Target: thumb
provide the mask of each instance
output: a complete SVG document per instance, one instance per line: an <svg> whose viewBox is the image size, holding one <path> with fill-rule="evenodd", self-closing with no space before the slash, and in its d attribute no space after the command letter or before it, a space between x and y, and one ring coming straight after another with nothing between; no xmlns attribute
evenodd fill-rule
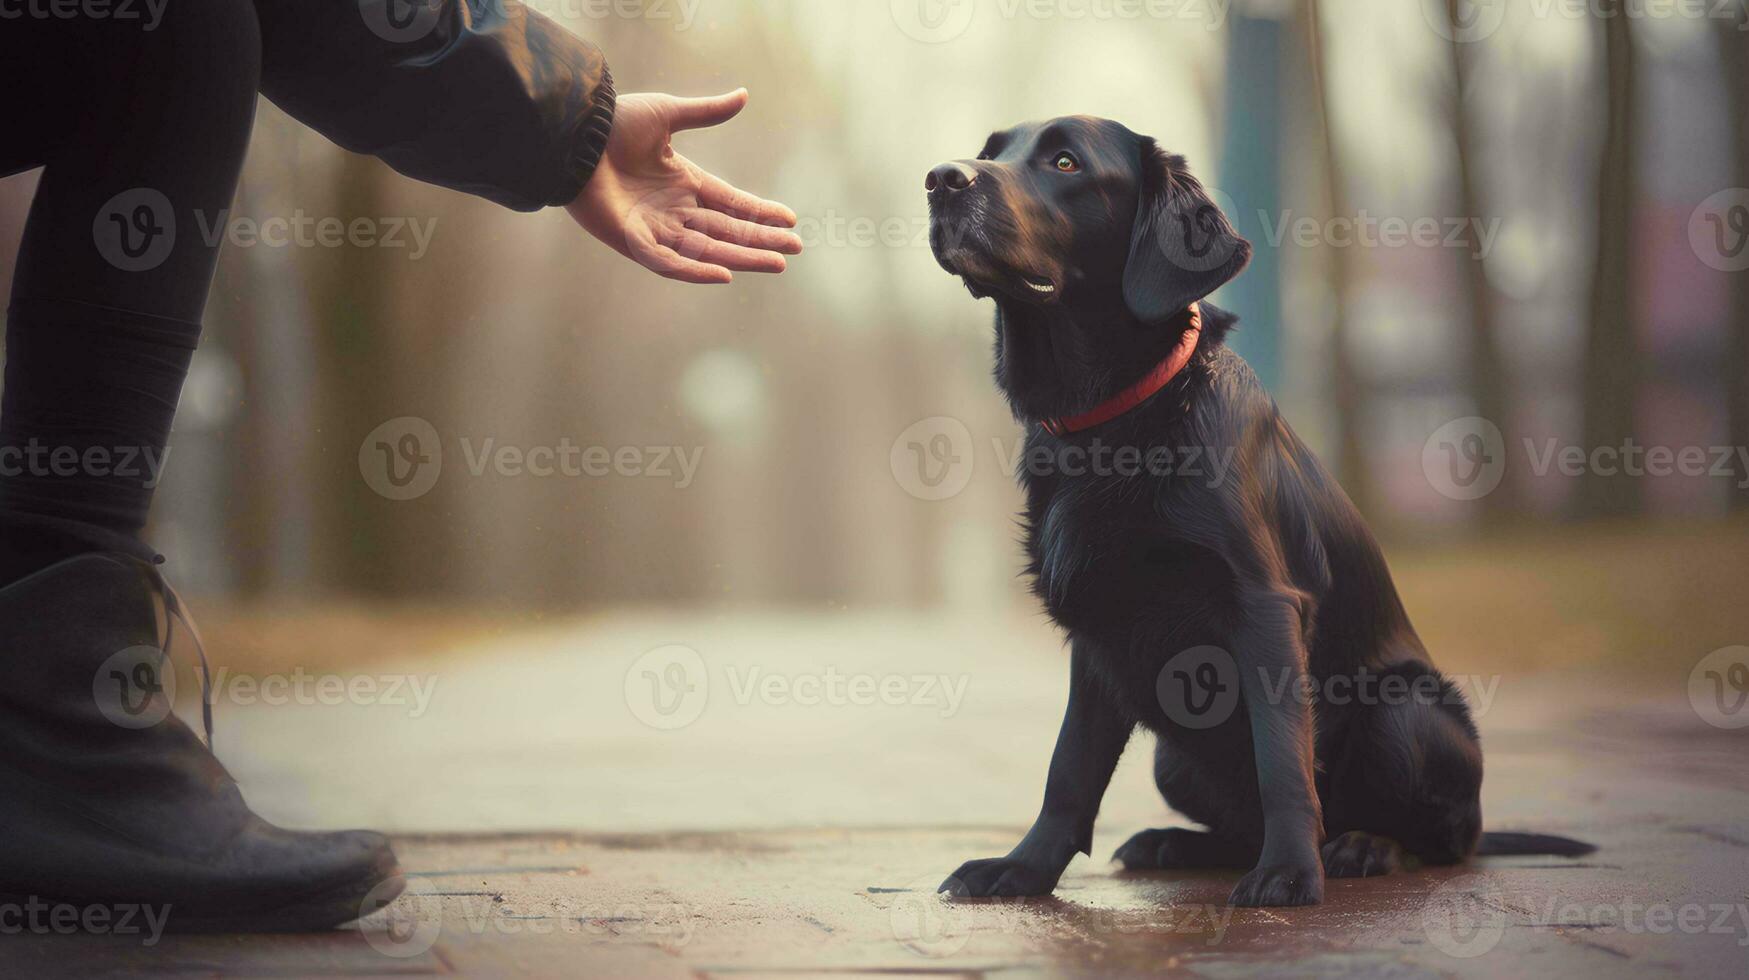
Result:
<svg viewBox="0 0 1749 980"><path fill-rule="evenodd" d="M719 96L692 98L674 97L670 113L671 129L675 131L702 128L718 125L734 117L746 106L750 95L744 87Z"/></svg>

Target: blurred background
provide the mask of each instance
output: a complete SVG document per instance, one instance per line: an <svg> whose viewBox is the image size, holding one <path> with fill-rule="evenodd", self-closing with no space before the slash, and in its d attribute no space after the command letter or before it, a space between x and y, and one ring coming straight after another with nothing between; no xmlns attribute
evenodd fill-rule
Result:
<svg viewBox="0 0 1749 980"><path fill-rule="evenodd" d="M642 725L627 705L635 659L667 642L698 649L705 664L915 664L973 678L965 695L1025 716L1026 750L987 746L992 795L882 797L890 812L1022 820L1036 791L1066 673L1056 634L1024 590L1011 463L1020 433L990 380L991 311L936 266L927 247L923 173L937 161L974 155L991 129L1068 112L1114 117L1187 157L1258 251L1249 272L1215 299L1244 318L1234 341L1377 529L1428 644L1448 669L1639 671L1679 699L1699 658L1749 635L1741 600L1748 535L1749 322L1749 40L1741 5L1337 0L623 0L532 3L605 49L620 89L702 94L749 86L752 106L729 126L683 136L679 150L735 183L794 207L807 248L785 275L703 290L660 281L585 237L560 210L527 215L400 177L378 161L344 153L263 101L194 373L189 379L151 535L200 609L217 662L256 671L377 669L437 678L448 724L346 722L317 706L241 723L237 767L283 779L261 791L307 821L349 816L415 826L544 822L644 826L650 761L728 739L708 777L759 800L748 821L813 818L747 772L820 762L821 778L846 779L844 816L868 801L845 752L871 738L927 769L962 731L900 713L846 726L843 714L748 724L718 692L683 744ZM585 771L530 798L529 779L481 782L439 811L384 761L419 751L423 767L476 758ZM248 229L335 218L373 233L334 245L267 243ZM0 270L8 269L35 175L0 181ZM530 453L597 450L595 472L536 474ZM710 822L675 798L669 823Z"/></svg>

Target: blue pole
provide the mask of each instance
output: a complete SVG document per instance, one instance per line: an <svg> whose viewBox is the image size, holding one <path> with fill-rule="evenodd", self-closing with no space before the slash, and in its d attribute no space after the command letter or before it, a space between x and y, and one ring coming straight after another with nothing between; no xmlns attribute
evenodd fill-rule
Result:
<svg viewBox="0 0 1749 980"><path fill-rule="evenodd" d="M1282 98L1280 75L1286 32L1282 21L1245 15L1235 8L1228 19L1228 53L1219 188L1226 195L1235 227L1254 245L1254 256L1247 271L1212 298L1241 317L1239 328L1230 338L1231 347L1250 363L1267 389L1275 392L1281 380L1281 257L1279 247L1270 246L1265 230L1281 213L1280 173Z"/></svg>

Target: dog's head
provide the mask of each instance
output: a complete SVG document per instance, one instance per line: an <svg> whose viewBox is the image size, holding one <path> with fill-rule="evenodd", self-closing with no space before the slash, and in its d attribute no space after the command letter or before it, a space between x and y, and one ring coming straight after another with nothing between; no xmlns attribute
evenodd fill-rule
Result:
<svg viewBox="0 0 1749 980"><path fill-rule="evenodd" d="M1069 313L1124 310L1143 323L1162 322L1239 274L1252 251L1180 158L1161 149L1154 141L1110 120L1078 116L1020 125L992 135L976 159L944 163L931 170L925 181L931 213L931 247L942 268L961 277L975 296L995 295L999 302L1055 307Z"/></svg>

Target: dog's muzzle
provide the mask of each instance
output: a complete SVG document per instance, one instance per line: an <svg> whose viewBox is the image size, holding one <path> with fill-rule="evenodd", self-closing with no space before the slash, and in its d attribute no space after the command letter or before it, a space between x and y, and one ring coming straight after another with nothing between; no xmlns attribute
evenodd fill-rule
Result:
<svg viewBox="0 0 1749 980"><path fill-rule="evenodd" d="M952 199L957 194L971 187L978 180L978 174L974 169L963 163L955 161L941 164L931 170L926 176L924 187L932 204L941 205Z"/></svg>

